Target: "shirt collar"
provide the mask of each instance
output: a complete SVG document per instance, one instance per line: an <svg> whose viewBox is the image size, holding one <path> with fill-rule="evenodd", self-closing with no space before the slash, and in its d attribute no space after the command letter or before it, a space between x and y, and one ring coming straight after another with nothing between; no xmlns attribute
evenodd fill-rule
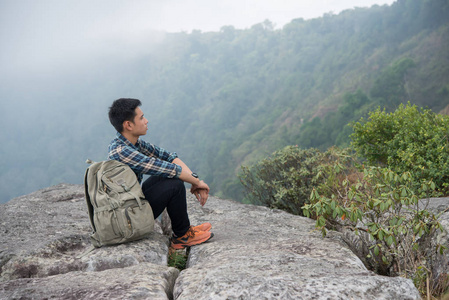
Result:
<svg viewBox="0 0 449 300"><path fill-rule="evenodd" d="M122 133L117 132L116 134L117 138L123 142L127 145L138 149L140 146L140 139L138 139L136 144L135 145L131 143L128 139L121 134Z"/></svg>

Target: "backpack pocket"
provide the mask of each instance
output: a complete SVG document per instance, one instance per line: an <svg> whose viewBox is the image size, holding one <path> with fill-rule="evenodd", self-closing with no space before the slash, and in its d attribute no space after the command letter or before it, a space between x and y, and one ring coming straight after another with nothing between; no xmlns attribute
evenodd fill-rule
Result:
<svg viewBox="0 0 449 300"><path fill-rule="evenodd" d="M118 239L120 240L123 236L123 233L120 227L119 223L121 223L120 218L120 214L115 210L103 210L105 211L94 212L94 222L96 230L97 236L101 243L106 244L112 243Z"/></svg>
<svg viewBox="0 0 449 300"><path fill-rule="evenodd" d="M106 210L95 213L94 221L96 226L97 233L97 237L103 245L121 243L125 241L131 241L143 238L153 231L154 227L154 219L151 207L147 201L142 201L140 208L135 200L129 200L127 204L112 210Z"/></svg>
<svg viewBox="0 0 449 300"><path fill-rule="evenodd" d="M131 201L135 203L131 205L124 207L122 217L124 217L123 222L126 224L124 232L124 237L128 240L133 240L141 238L147 235L154 230L154 220L153 213L151 207L147 201L141 201L141 207L134 202L136 201Z"/></svg>

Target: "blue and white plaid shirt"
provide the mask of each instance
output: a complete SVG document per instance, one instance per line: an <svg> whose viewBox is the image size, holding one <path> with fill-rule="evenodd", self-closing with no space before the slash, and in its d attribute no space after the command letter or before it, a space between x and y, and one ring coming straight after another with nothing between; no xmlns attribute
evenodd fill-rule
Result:
<svg viewBox="0 0 449 300"><path fill-rule="evenodd" d="M178 165L172 163L173 160L178 157L175 152L171 153L159 147L139 139L135 146L121 134L118 131L116 138L112 140L109 146L108 160L116 160L129 165L136 174L139 182L141 182L144 174L172 178L179 178L182 168Z"/></svg>

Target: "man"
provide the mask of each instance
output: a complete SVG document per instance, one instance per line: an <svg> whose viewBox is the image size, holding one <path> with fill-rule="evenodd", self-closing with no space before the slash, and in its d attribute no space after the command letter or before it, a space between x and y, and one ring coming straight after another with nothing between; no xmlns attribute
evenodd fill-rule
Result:
<svg viewBox="0 0 449 300"><path fill-rule="evenodd" d="M136 174L140 184L144 174L151 175L142 185L142 190L153 211L154 218L158 217L166 207L171 220L173 233L171 244L173 248L178 249L199 244L207 241L214 236L210 231L211 223L205 223L195 227L191 226L187 211L185 182L192 184L190 192L195 195L202 206L208 200L209 189L208 185L189 169L185 163L180 160L175 152L169 152L159 147L144 141L139 137L146 134L148 127L148 122L140 108L142 102L137 99L121 98L114 101L109 110L109 118L111 123L117 131L116 138L110 143L108 159L117 160L129 165Z"/></svg>

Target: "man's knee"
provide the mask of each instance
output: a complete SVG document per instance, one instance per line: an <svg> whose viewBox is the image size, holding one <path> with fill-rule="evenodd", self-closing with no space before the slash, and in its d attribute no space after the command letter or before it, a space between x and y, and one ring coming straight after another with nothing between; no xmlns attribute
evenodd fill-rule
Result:
<svg viewBox="0 0 449 300"><path fill-rule="evenodd" d="M171 180L171 185L172 183L174 189L175 188L178 190L185 191L185 186L183 181L179 179L176 178Z"/></svg>

